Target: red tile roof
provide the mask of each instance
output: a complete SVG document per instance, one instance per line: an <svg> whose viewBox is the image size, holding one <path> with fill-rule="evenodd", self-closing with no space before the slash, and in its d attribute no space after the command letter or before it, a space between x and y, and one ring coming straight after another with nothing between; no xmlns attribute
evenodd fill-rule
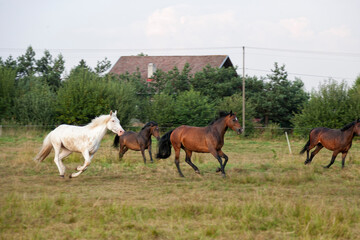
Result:
<svg viewBox="0 0 360 240"><path fill-rule="evenodd" d="M147 79L148 63L155 63L156 69L160 69L165 72L172 70L175 66L181 71L186 63L190 64L191 69L190 73L193 74L200 71L209 64L212 67L234 67L230 59L227 55L207 55L203 56L123 56L119 58L119 59L109 72L111 73L118 74L133 73L139 71L143 79Z"/></svg>

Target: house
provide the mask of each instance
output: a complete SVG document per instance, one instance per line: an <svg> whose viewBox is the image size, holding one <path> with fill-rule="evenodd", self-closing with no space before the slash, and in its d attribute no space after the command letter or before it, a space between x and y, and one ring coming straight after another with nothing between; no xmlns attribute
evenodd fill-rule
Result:
<svg viewBox="0 0 360 240"><path fill-rule="evenodd" d="M230 67L234 67L228 55L204 55L202 56L123 56L119 58L119 59L110 71L110 73L117 74L133 73L139 71L142 78L151 81L151 78L156 69L160 69L165 72L172 70L175 66L181 71L184 67L186 63L189 63L191 69L190 74L194 74L203 70L203 68L209 65L212 67L225 68Z"/></svg>

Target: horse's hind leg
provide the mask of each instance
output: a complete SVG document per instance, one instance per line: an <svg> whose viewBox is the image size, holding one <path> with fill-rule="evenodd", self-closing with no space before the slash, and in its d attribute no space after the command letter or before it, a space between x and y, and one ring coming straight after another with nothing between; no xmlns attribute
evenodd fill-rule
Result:
<svg viewBox="0 0 360 240"><path fill-rule="evenodd" d="M323 147L324 146L320 143L319 142L316 146L315 150L311 153L310 160L307 156L307 159L305 162L305 165L311 162L314 157ZM308 147L310 148L307 150L307 154L308 156L309 151L313 148Z"/></svg>
<svg viewBox="0 0 360 240"><path fill-rule="evenodd" d="M334 152L331 159L330 163L326 166L323 167L326 168L330 168L330 166L334 163L336 158L338 154L338 152Z"/></svg>
<svg viewBox="0 0 360 240"><path fill-rule="evenodd" d="M180 147L174 145L176 144L173 144L173 145L175 152L175 162L178 172L180 176L180 177L184 177L183 173L181 171L179 164L180 148Z"/></svg>
<svg viewBox="0 0 360 240"><path fill-rule="evenodd" d="M63 174L62 177L64 176L65 172L65 167L62 161L62 159L66 158L66 157L72 153L72 152L65 148L61 148L61 152L60 152L58 161L59 165L62 170Z"/></svg>
<svg viewBox="0 0 360 240"><path fill-rule="evenodd" d="M198 168L195 164L193 164L191 160L192 153L193 152L185 149L186 155L185 161L193 168L196 173L200 174L200 172Z"/></svg>
<svg viewBox="0 0 360 240"><path fill-rule="evenodd" d="M53 143L54 151L55 152L54 155L54 161L57 166L59 171L60 177L64 177L64 173L65 169L62 167L62 163L60 163L61 160L60 159L61 143Z"/></svg>

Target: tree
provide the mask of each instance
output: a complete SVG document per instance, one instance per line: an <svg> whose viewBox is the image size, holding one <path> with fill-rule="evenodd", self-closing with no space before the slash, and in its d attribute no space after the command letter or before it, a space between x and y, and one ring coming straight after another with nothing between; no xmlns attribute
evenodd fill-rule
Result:
<svg viewBox="0 0 360 240"><path fill-rule="evenodd" d="M215 102L219 102L223 97L230 96L240 91L241 87L241 79L233 68L213 68L208 65L204 68L202 72L195 73L194 78L190 79L190 83L194 90L199 92L203 95L208 97Z"/></svg>
<svg viewBox="0 0 360 240"><path fill-rule="evenodd" d="M269 76L268 74L268 81L263 80L253 79L251 81L256 90L247 94L249 98L253 100L256 108L256 115L262 118L265 125L266 125L270 122L279 123L281 127L292 127L291 120L294 114L298 113L308 98L308 94L304 90L304 84L299 78L292 82L287 79L288 76L284 65L280 67L275 63L275 68Z"/></svg>
<svg viewBox="0 0 360 240"><path fill-rule="evenodd" d="M55 91L60 87L61 81L61 75L65 69L64 64L65 63L61 54L55 59L53 61L52 56L48 50L45 50L44 55L42 58L36 61L36 71L38 74L43 80L45 82L49 85L51 89Z"/></svg>
<svg viewBox="0 0 360 240"><path fill-rule="evenodd" d="M25 54L18 57L18 77L20 78L32 76L35 72L36 69L35 64L36 64L35 57L35 53L32 47L30 45L27 49Z"/></svg>
<svg viewBox="0 0 360 240"><path fill-rule="evenodd" d="M109 68L110 70L111 64L111 63L105 56L105 59L101 61L97 61L97 66L95 67L95 71L97 74L101 74L105 73Z"/></svg>

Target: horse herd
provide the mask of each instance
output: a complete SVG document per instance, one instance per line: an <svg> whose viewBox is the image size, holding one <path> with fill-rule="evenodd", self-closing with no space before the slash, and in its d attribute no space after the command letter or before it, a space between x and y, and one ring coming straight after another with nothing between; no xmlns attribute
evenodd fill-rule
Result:
<svg viewBox="0 0 360 240"><path fill-rule="evenodd" d="M182 125L166 133L160 138L159 128L157 123L152 121L147 123L138 133L131 131L124 131L117 116L117 112L110 111L110 114L100 116L94 119L87 126L75 126L63 124L59 126L49 133L45 138L41 149L35 158L38 162L43 161L50 153L53 147L55 152L54 159L59 171L61 177L65 177L65 167L62 160L73 152L81 152L85 160L83 165L79 165L76 169L77 172L73 173L68 177L72 178L77 177L88 168L94 155L99 148L101 140L108 129L116 134L113 145L115 147L119 147L119 159L129 150L141 151L144 162L146 164L145 150L148 149L151 162L153 162L151 150L151 136L157 137L158 143L158 151L155 157L163 159L170 157L171 153L171 146L175 150L175 164L180 176L184 177L179 164L180 149L184 150L186 154L185 161L193 168L196 173L200 173L199 169L191 160L192 152L206 153L210 153L218 160L220 167L216 170L226 177L225 168L228 161L228 157L222 150L224 143L224 136L228 128L233 129L236 133L241 134L243 130L235 113L220 112L218 117L205 127L197 127ZM353 138L360 135L360 118L339 129L332 129L321 127L312 129L309 134L309 139L303 148L300 153L308 152L305 164L309 164L317 153L324 147L334 152L330 163L324 167L328 168L333 164L337 155L342 152L342 167L344 167L346 155L351 147ZM309 151L315 147L316 148L309 157Z"/></svg>

